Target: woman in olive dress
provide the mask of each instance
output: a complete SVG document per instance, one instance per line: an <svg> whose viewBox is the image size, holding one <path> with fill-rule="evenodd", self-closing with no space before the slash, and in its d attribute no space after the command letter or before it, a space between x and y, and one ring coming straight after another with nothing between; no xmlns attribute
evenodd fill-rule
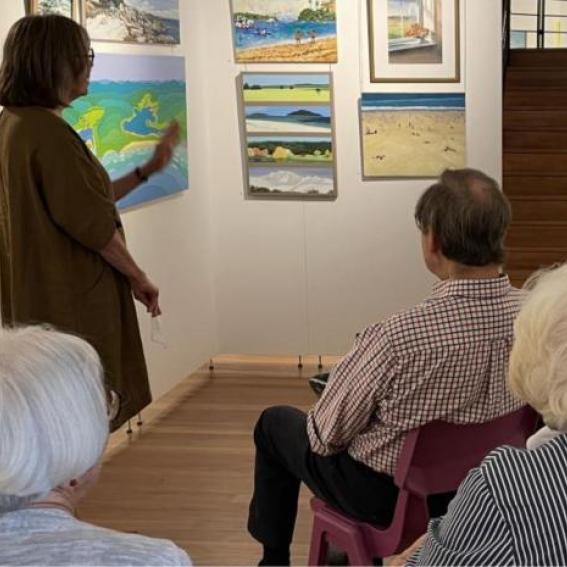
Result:
<svg viewBox="0 0 567 567"><path fill-rule="evenodd" d="M107 387L118 392L122 408L112 425L115 429L152 401L133 297L142 302L152 316L160 315L159 290L137 264L127 249L122 224L114 203L169 163L178 137L178 124L172 123L156 146L153 157L130 174L112 182L101 164L76 133L61 117L62 112L75 99L86 94L94 56L86 30L72 20L58 15L25 17L14 24L6 40L0 74L0 105L5 106L0 116L0 286L2 322L4 326L47 323L63 331L80 335L94 346L102 359Z"/></svg>

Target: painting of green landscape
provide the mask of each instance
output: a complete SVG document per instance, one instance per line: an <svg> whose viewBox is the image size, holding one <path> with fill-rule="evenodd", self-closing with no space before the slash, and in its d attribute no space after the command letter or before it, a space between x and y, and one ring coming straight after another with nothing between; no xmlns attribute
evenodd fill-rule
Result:
<svg viewBox="0 0 567 567"><path fill-rule="evenodd" d="M242 86L245 103L267 103L272 102L283 103L304 102L329 104L331 100L330 92L330 75L326 73L310 73L298 74L276 73L242 73Z"/></svg>
<svg viewBox="0 0 567 567"><path fill-rule="evenodd" d="M319 165L332 162L332 140L330 136L324 137L275 136L267 137L252 137L248 138L248 158L251 163L276 163L292 165L309 164Z"/></svg>
<svg viewBox="0 0 567 567"><path fill-rule="evenodd" d="M187 113L184 57L115 55L104 54L97 57L93 71L88 95L77 100L64 113L65 118L99 159L113 180L129 173L150 158L157 142L170 122L174 120L180 124L180 140L170 164L119 202L121 209L171 195L188 188L187 129Z"/></svg>

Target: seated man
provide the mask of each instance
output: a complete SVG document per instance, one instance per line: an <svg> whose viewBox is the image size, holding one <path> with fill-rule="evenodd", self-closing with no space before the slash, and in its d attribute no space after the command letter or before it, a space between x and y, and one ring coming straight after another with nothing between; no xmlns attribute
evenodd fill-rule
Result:
<svg viewBox="0 0 567 567"><path fill-rule="evenodd" d="M415 219L420 230L423 255L427 268L440 279L429 298L419 305L366 328L357 338L353 347L333 371L319 402L306 414L292 407L272 407L263 412L254 431L256 450L254 493L250 506L248 529L264 548L263 565L287 565L296 515L301 480L320 498L356 519L386 525L391 521L398 491L393 482L397 461L407 432L435 419L464 424L483 422L518 409L521 405L506 388L506 370L513 337L513 321L519 309L522 292L513 288L501 269L504 257L503 242L511 216L509 204L495 181L477 170L445 170L438 182L425 191L416 206Z"/></svg>

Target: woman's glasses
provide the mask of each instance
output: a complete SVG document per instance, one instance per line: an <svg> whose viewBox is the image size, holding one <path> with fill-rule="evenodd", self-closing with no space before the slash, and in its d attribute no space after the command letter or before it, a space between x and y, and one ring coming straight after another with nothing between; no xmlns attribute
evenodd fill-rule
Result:
<svg viewBox="0 0 567 567"><path fill-rule="evenodd" d="M94 49L90 48L88 51L87 56L89 63L92 67L94 64L95 58L95 54Z"/></svg>

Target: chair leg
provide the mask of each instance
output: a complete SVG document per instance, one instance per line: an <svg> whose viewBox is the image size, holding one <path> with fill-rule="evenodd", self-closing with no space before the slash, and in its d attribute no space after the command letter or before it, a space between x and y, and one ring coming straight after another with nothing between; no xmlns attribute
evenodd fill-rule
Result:
<svg viewBox="0 0 567 567"><path fill-rule="evenodd" d="M326 532L314 522L311 539L308 563L309 566L320 566L325 565L328 551L329 544L326 536Z"/></svg>

